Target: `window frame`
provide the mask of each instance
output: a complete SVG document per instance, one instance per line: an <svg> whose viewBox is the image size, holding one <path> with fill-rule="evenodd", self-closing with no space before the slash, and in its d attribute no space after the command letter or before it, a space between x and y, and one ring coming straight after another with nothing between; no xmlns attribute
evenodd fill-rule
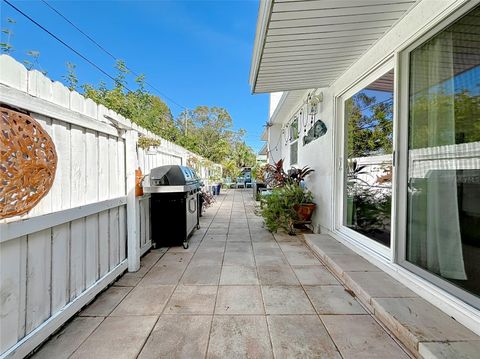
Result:
<svg viewBox="0 0 480 359"><path fill-rule="evenodd" d="M406 260L407 234L407 213L408 209L407 198L408 172L409 108L409 84L410 56L411 52L418 48L427 41L434 37L479 5L479 3L470 3L456 10L423 34L417 37L405 47L397 51L398 85L398 108L397 113L398 117L397 140L398 145L396 153L400 154L397 159L397 171L398 175L396 189L396 232L394 259L395 263L406 269L472 306L480 310L480 298L436 275Z"/></svg>
<svg viewBox="0 0 480 359"><path fill-rule="evenodd" d="M333 219L334 223L333 228L333 232L344 238L368 252L372 252L376 255L387 260L392 260L395 246L395 196L396 170L394 164L392 167L392 185L391 238L390 247L387 247L364 235L350 228L345 225L345 215L346 197L345 195L347 178L344 170L346 163L346 150L347 144L346 140L347 126L344 115L345 113L345 101L388 72L394 69L393 118L393 155L395 158L396 140L395 132L396 130L396 105L397 73L395 65L394 57L390 56L378 65L374 67L358 81L353 83L350 87L335 97L336 109L335 119L337 119L335 129L336 134L334 137L334 158L336 159L334 175L334 180L335 186L333 198L334 212Z"/></svg>
<svg viewBox="0 0 480 359"><path fill-rule="evenodd" d="M290 166L297 165L298 163L298 153L299 147L298 145L300 137L299 122L298 116L294 116L294 117L291 121L288 128L289 140L289 162ZM292 148L293 144L297 146L296 155L296 160L294 163L292 160ZM295 121L297 123L296 128L296 139L293 135L292 132L293 128L292 126Z"/></svg>

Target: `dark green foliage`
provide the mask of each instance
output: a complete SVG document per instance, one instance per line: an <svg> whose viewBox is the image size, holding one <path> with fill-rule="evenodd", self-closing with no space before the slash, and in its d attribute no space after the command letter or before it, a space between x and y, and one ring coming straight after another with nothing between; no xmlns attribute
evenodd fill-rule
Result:
<svg viewBox="0 0 480 359"><path fill-rule="evenodd" d="M297 185L292 183L282 187L274 188L269 195L264 196L261 200L262 204L261 214L264 219L266 228L272 232L277 232L278 229L282 229L291 235L295 234L294 223L298 219L295 207L296 205L304 203L312 203L313 197L310 191L304 189Z"/></svg>
<svg viewBox="0 0 480 359"><path fill-rule="evenodd" d="M86 84L82 85L83 92L84 96L115 111L125 117L130 119L139 125L168 140L173 141L177 139L179 132L175 125L171 112L167 105L158 97L149 93L145 88L145 79L143 75L136 77L137 89L131 93L126 90L126 78L129 72L123 60L116 63L117 74L115 77L115 83L112 89L107 88L106 84L102 82L97 86ZM67 83L72 84L76 84L76 78L72 74L72 64L68 65Z"/></svg>

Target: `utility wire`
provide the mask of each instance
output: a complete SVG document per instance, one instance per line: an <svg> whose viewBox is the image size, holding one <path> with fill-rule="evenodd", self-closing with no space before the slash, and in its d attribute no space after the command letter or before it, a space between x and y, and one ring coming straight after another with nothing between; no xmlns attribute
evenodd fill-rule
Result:
<svg viewBox="0 0 480 359"><path fill-rule="evenodd" d="M389 102L393 102L393 98L391 97L385 100L367 105L361 108L359 108L359 111L362 111L371 107L377 106L381 104Z"/></svg>
<svg viewBox="0 0 480 359"><path fill-rule="evenodd" d="M44 4L61 17L78 31L93 43L101 50L104 52L114 60L117 61L120 60L109 51L81 29L70 20L58 10L51 5L45 0L41 0ZM182 109L187 110L187 108L180 104L170 97L165 94L154 86L145 80L144 79L145 84L154 90L159 94L177 106ZM125 65L126 69L130 71L134 75L138 77L141 75Z"/></svg>
<svg viewBox="0 0 480 359"><path fill-rule="evenodd" d="M134 92L128 88L125 84L121 83L111 75L85 56L68 44L63 40L54 34L39 23L27 14L18 8L7 0L2 0L17 12L26 18L42 30L48 34L80 57L98 70L106 76L114 81L118 85L120 85L130 92Z"/></svg>

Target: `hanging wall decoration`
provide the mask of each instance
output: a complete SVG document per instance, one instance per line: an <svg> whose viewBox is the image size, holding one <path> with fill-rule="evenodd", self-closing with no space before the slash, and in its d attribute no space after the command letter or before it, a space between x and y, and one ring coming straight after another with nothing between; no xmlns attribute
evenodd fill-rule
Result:
<svg viewBox="0 0 480 359"><path fill-rule="evenodd" d="M327 133L327 128L325 124L322 120L318 119L310 129L307 134L307 135L303 137L303 144L305 145L320 137L321 137Z"/></svg>
<svg viewBox="0 0 480 359"><path fill-rule="evenodd" d="M0 140L1 144L0 157L0 218L5 218L26 213L34 207L48 192L53 185L57 164L57 156L54 144L49 135L36 120L26 114L0 106L1 115L0 128Z"/></svg>

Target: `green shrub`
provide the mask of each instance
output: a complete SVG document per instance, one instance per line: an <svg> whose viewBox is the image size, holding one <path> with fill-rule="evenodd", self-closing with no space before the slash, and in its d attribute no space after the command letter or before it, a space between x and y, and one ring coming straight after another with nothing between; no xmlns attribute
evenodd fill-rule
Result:
<svg viewBox="0 0 480 359"><path fill-rule="evenodd" d="M272 232L277 232L279 228L284 230L290 234L295 234L294 224L297 219L297 213L293 206L304 203L312 203L313 199L311 192L302 188L296 184L288 184L283 187L275 188L272 190L270 195L265 196L261 199L262 203L261 215L264 219L267 229Z"/></svg>

